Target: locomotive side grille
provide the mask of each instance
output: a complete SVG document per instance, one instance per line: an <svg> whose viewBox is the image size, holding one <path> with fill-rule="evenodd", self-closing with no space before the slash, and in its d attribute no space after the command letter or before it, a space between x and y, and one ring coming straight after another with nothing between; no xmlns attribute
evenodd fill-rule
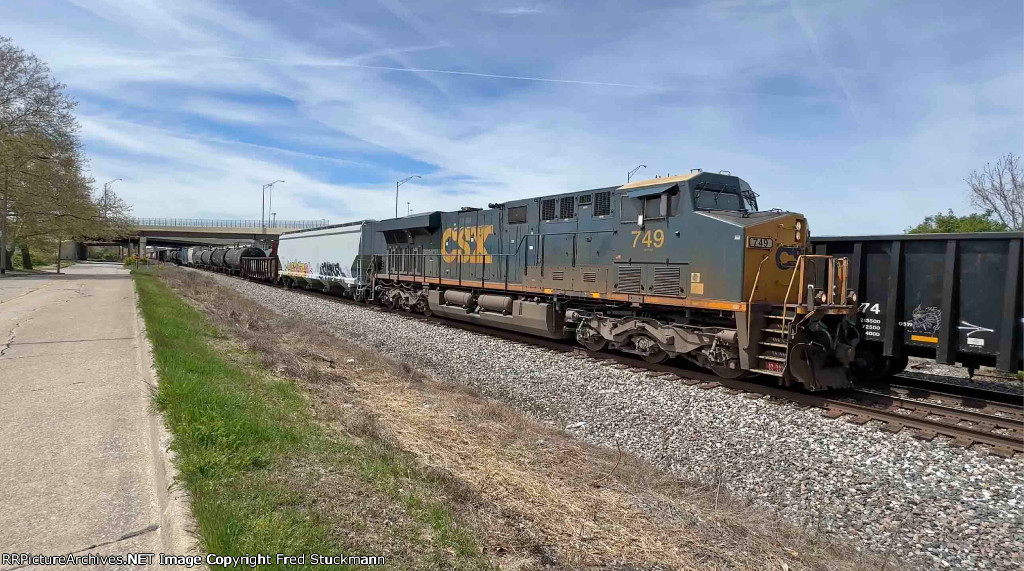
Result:
<svg viewBox="0 0 1024 571"><path fill-rule="evenodd" d="M553 271L552 274L552 280L564 280L564 272L562 271Z"/></svg>
<svg viewBox="0 0 1024 571"><path fill-rule="evenodd" d="M639 293L641 288L641 272L642 268L637 266L619 266L617 269L617 291L628 293Z"/></svg>
<svg viewBox="0 0 1024 571"><path fill-rule="evenodd" d="M564 197L560 199L560 218L565 219L569 219L574 217L574 198L570 196L571 197Z"/></svg>
<svg viewBox="0 0 1024 571"><path fill-rule="evenodd" d="M589 194L587 195L583 195L579 197L579 204L580 206L589 205L592 203L592 196L594 196Z"/></svg>
<svg viewBox="0 0 1024 571"><path fill-rule="evenodd" d="M657 295L680 296L680 269L677 267L654 267L654 274L653 293Z"/></svg>
<svg viewBox="0 0 1024 571"><path fill-rule="evenodd" d="M596 283L597 279L597 272L583 272L583 283Z"/></svg>
<svg viewBox="0 0 1024 571"><path fill-rule="evenodd" d="M611 204L610 191L605 192L599 192L594 194L594 205L593 216L603 216L611 214Z"/></svg>
<svg viewBox="0 0 1024 571"><path fill-rule="evenodd" d="M556 217L555 207L556 207L556 199L547 199L542 201L542 220L547 221L554 220Z"/></svg>

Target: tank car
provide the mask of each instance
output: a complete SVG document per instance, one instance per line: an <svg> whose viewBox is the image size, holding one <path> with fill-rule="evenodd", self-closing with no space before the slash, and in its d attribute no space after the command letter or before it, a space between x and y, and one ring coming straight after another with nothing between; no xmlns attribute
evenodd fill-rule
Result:
<svg viewBox="0 0 1024 571"><path fill-rule="evenodd" d="M235 273L240 273L242 268L241 262L242 258L248 258L265 257L265 254L261 248L249 247L232 248L227 250L224 256L224 263L226 268Z"/></svg>
<svg viewBox="0 0 1024 571"><path fill-rule="evenodd" d="M222 269L227 267L225 263L225 257L227 252L227 248L217 248L212 251L210 261L212 266L216 268Z"/></svg>

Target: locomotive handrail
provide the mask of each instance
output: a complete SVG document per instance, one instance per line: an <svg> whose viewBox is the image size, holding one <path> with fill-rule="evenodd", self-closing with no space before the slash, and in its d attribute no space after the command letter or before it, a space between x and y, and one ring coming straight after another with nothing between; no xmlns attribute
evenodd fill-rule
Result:
<svg viewBox="0 0 1024 571"><path fill-rule="evenodd" d="M783 303L782 326L784 332L786 329L786 321L789 297L792 289L793 282L798 271L800 275L800 286L797 302L794 306L794 320L795 322L798 307L804 302L803 297L803 287L805 280L805 260L810 259L822 259L830 261L836 260L835 256L818 254L802 254L798 256L796 265L791 277ZM835 271L834 264L829 263L828 272L828 292L827 301L829 305L835 305ZM840 281L843 281L842 288L843 301L845 301L845 293L846 283L845 268L839 270L843 275Z"/></svg>
<svg viewBox="0 0 1024 571"><path fill-rule="evenodd" d="M506 253L470 254L452 254L458 263L458 271L457 278L461 285L462 279L462 267L464 263L480 263L482 269L486 263L483 259L479 262L467 262L463 259L475 256L483 256L500 257L505 259L504 280L507 289L508 277L509 259L519 255L521 251L526 252L522 246L527 243L530 236L540 238L543 234L527 234L517 245L515 251ZM421 258L425 260L429 257L436 257L438 274L436 278L436 284L441 285L441 257L446 254L439 253L393 252L403 260L410 258ZM401 270L396 270L390 262L386 275L393 279L398 279L402 273ZM424 262L422 276L426 282L431 277L426 275L426 266ZM485 277L481 271L481 288L485 281ZM415 268L411 276L416 277Z"/></svg>
<svg viewBox="0 0 1024 571"><path fill-rule="evenodd" d="M756 289L763 264L769 257L767 253L759 263L758 268L748 301L747 310L747 342L744 348L746 349L750 347L751 336L750 334L753 310L749 309L753 307L753 299ZM785 326L783 321L783 330Z"/></svg>

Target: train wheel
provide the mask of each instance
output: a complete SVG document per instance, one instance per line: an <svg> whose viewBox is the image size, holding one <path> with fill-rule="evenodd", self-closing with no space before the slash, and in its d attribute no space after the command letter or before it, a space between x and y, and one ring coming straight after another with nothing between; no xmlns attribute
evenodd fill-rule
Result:
<svg viewBox="0 0 1024 571"><path fill-rule="evenodd" d="M653 364L661 363L667 359L668 355L659 345L656 340L646 335L634 335L631 339L635 349L634 353L639 354L647 362Z"/></svg>
<svg viewBox="0 0 1024 571"><path fill-rule="evenodd" d="M859 343L857 347L856 356L851 368L854 376L857 380L869 382L878 381L892 375L902 372L908 364L908 356L894 357L882 355L882 345L874 344Z"/></svg>
<svg viewBox="0 0 1024 571"><path fill-rule="evenodd" d="M664 362L668 358L668 354L664 351L660 349L653 349L647 354L643 355L643 359L647 362L652 364L656 364Z"/></svg>
<svg viewBox="0 0 1024 571"><path fill-rule="evenodd" d="M731 369L727 366L711 365L709 367L716 375L725 379L735 380L740 379L748 375L749 371L741 369Z"/></svg>
<svg viewBox="0 0 1024 571"><path fill-rule="evenodd" d="M906 369L909 363L909 358L906 354L900 357L888 357L889 363L889 374L894 375L901 373Z"/></svg>
<svg viewBox="0 0 1024 571"><path fill-rule="evenodd" d="M607 340L602 337L598 336L579 340L580 344L590 351L597 352L603 351L607 346Z"/></svg>

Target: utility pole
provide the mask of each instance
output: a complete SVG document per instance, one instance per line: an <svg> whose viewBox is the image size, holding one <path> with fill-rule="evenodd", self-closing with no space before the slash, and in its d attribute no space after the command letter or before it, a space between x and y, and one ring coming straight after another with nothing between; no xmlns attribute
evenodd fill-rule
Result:
<svg viewBox="0 0 1024 571"><path fill-rule="evenodd" d="M272 188L276 183L281 182L286 182L283 180L277 180L270 183L264 184L262 188L263 191L262 196L261 213L261 217L262 233L266 235L266 192L268 188Z"/></svg>
<svg viewBox="0 0 1024 571"><path fill-rule="evenodd" d="M414 175L398 181L396 181L396 193L395 214L395 218L399 218L399 190L398 190L401 185L414 178L421 178L421 175Z"/></svg>
<svg viewBox="0 0 1024 571"><path fill-rule="evenodd" d="M636 167L627 173L627 184L630 182L631 176L637 172L640 168L645 168L648 166L641 164Z"/></svg>
<svg viewBox="0 0 1024 571"><path fill-rule="evenodd" d="M411 203L409 202L407 202L407 216L410 215L411 215Z"/></svg>

